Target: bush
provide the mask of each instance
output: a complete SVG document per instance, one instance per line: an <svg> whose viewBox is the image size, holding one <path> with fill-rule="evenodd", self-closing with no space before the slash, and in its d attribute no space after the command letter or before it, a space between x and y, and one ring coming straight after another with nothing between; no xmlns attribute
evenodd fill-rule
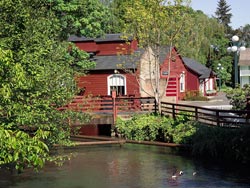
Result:
<svg viewBox="0 0 250 188"><path fill-rule="evenodd" d="M250 127L248 127L237 129L229 129L217 127L209 127L202 125L198 129L196 133L193 137L193 141L192 154L197 157L200 157L210 159L214 159L224 161L237 161L241 163L250 163Z"/></svg>
<svg viewBox="0 0 250 188"><path fill-rule="evenodd" d="M192 142L192 137L196 132L196 123L192 121L190 121L190 115L192 114L184 113L179 113L181 114L177 115L175 120L171 128L171 130L169 130L170 134L173 135L173 141L174 143L185 144L191 144Z"/></svg>
<svg viewBox="0 0 250 188"><path fill-rule="evenodd" d="M159 115L144 114L142 115L134 115L131 120L125 120L119 119L118 118L116 127L118 132L124 137L127 139L140 141L144 140L149 141L153 141L157 140L157 136L159 136L159 132L161 129L164 133L165 132L171 124L171 120L167 119L169 118L159 116Z"/></svg>
<svg viewBox="0 0 250 188"><path fill-rule="evenodd" d="M247 101L247 97L250 97L250 85L247 84L242 87L244 88L236 88L232 90L232 89L227 90L226 93L227 98L230 99L230 103L233 107L233 109L238 110L245 110L246 108Z"/></svg>
<svg viewBox="0 0 250 188"><path fill-rule="evenodd" d="M142 115L137 115L133 116L131 120L126 120L118 119L116 126L117 130L121 135L127 139L141 141L161 141L170 143L182 143L184 144L188 142L190 143L190 136L195 133L195 127L189 120L188 116L183 114L177 116L176 121L171 118L163 116L150 114L144 114Z"/></svg>

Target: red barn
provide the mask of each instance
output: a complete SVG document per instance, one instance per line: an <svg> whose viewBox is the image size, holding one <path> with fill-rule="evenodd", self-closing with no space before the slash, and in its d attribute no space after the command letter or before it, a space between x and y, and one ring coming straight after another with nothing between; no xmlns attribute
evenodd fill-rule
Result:
<svg viewBox="0 0 250 188"><path fill-rule="evenodd" d="M108 34L103 37L97 38L89 38L73 36L69 37L69 41L73 42L81 49L91 54L91 59L96 62L96 67L88 72L87 76L77 78L78 86L84 90L84 95L102 96L111 95L111 92L114 88L117 92L117 95L124 96L131 96L140 97L153 96L154 87L151 80L156 81L155 78L159 78L160 89L163 96L163 101L169 101L176 102L181 99L183 99L188 91L199 91L205 95L214 90L215 88L215 80L216 78L212 70L190 59L181 57L176 48L172 48L171 53L169 47L161 48L159 56L159 62L156 62L152 49L139 49L136 40L128 39L124 39L121 34ZM155 66L159 66L158 68L159 72L155 71Z"/></svg>

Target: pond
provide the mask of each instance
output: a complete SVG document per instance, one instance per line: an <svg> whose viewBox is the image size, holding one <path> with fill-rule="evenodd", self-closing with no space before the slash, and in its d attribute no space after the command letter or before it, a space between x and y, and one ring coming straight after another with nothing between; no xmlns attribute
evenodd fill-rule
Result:
<svg viewBox="0 0 250 188"><path fill-rule="evenodd" d="M239 168L222 166L196 161L192 159L177 155L170 151L170 148L165 147L127 144L121 147L117 145L103 146L90 146L75 150L76 154L71 160L65 162L64 166L56 166L52 164L47 164L44 169L37 172L31 170L27 170L20 174L0 173L0 187L3 188L170 188L174 187L183 188L185 187L192 188L220 187L218 188L231 187L239 188L244 187L250 187L250 176L243 168ZM176 178L172 177L174 173L182 170L184 174ZM72 152L72 150L67 150L64 152Z"/></svg>

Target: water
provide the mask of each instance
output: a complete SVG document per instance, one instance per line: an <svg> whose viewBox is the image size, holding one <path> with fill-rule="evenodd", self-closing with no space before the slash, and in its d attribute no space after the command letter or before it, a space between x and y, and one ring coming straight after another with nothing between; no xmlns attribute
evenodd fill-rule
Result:
<svg viewBox="0 0 250 188"><path fill-rule="evenodd" d="M77 154L71 160L66 162L63 166L59 167L52 164L47 164L44 169L38 172L27 170L21 174L0 173L0 187L3 188L170 188L174 187L183 188L216 188L214 187L225 188L232 187L237 188L250 187L250 176L241 169L233 167L225 167L202 163L171 153L169 148L152 146L126 144L121 147L117 146L94 146L82 148L77 150ZM172 179L173 172L182 170L184 174L176 179ZM193 172L198 172L194 177Z"/></svg>

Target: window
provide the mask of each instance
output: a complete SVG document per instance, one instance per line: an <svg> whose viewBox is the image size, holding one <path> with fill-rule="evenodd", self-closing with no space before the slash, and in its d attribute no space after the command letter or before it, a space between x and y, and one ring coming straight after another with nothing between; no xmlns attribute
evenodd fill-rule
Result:
<svg viewBox="0 0 250 188"><path fill-rule="evenodd" d="M185 73L183 73L185 72L181 73L180 78L180 92L184 92L185 90Z"/></svg>
<svg viewBox="0 0 250 188"><path fill-rule="evenodd" d="M110 95L112 94L112 90L116 90L116 94L119 95L126 95L126 79L123 75L119 74L113 74L108 77L108 93L106 94Z"/></svg>

